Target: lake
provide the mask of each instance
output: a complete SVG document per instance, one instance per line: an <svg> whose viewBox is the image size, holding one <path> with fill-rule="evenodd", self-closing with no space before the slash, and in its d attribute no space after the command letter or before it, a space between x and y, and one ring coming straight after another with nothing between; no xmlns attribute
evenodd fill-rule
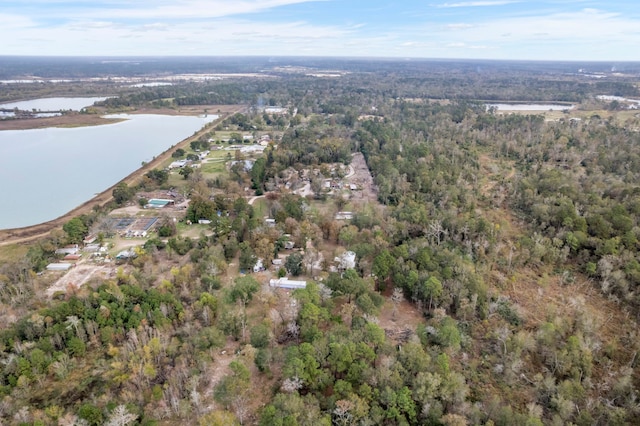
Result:
<svg viewBox="0 0 640 426"><path fill-rule="evenodd" d="M107 99L107 97L74 97L72 98L58 97L52 98L45 98L0 104L0 109L12 109L17 108L21 110L28 111L36 110L37 111L53 111L70 110L79 111L83 108L93 105L95 102Z"/></svg>
<svg viewBox="0 0 640 426"><path fill-rule="evenodd" d="M215 114L205 117L150 115L113 115L107 117L126 118L126 121L98 126L71 128L51 128L27 130L10 130L0 131L0 196L3 205L0 211L0 229L28 226L54 219L66 213L119 181L140 167L143 161L149 161L155 156L201 129L205 124L216 119Z"/></svg>

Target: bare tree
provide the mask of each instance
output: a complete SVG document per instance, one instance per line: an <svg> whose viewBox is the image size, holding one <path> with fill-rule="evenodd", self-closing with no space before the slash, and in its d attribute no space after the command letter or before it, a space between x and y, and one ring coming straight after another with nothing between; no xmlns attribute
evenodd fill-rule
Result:
<svg viewBox="0 0 640 426"><path fill-rule="evenodd" d="M401 288L396 287L395 289L394 287L393 293L391 299L393 303L392 320L395 321L398 310L398 307L400 303L404 300L403 292Z"/></svg>
<svg viewBox="0 0 640 426"><path fill-rule="evenodd" d="M113 411L104 426L124 426L128 425L137 419L138 415L129 412L125 405L118 405Z"/></svg>

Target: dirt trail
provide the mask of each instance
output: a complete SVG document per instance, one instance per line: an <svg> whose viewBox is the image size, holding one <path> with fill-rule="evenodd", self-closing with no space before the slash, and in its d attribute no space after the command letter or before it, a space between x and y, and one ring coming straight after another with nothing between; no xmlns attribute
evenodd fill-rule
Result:
<svg viewBox="0 0 640 426"><path fill-rule="evenodd" d="M29 242L43 237L47 235L54 229L62 227L62 225L74 217L91 212L95 206L103 206L112 200L112 191L120 182L124 182L131 186L136 185L148 171L160 166L166 161L171 158L171 154L178 148L186 148L190 142L199 138L200 136L209 131L214 124L230 115L242 112L248 107L241 106L236 109L226 112L219 113L220 117L193 135L185 139L158 155L151 161L139 169L135 171L120 181L64 215L53 220L28 227L0 230L0 246L12 244ZM162 113L162 111L153 110L149 111L139 111L137 112L152 113Z"/></svg>
<svg viewBox="0 0 640 426"><path fill-rule="evenodd" d="M114 271L114 267L105 265L101 266L90 264L79 263L66 273L51 286L46 291L46 295L49 297L53 296L56 292L65 292L70 285L77 289L87 282L90 278L97 274L104 278L105 278Z"/></svg>
<svg viewBox="0 0 640 426"><path fill-rule="evenodd" d="M356 184L361 189L357 193L357 200L368 202L377 202L377 189L374 183L373 178L362 153L358 152L352 155L353 156L349 172L345 177L348 182Z"/></svg>

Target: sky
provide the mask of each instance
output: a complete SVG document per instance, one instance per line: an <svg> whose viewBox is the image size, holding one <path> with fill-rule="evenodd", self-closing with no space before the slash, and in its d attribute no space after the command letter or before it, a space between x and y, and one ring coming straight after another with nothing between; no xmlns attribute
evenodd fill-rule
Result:
<svg viewBox="0 0 640 426"><path fill-rule="evenodd" d="M0 55L121 56L313 56L549 60L602 61L640 61L640 8L635 0L590 1L586 0L300 0L0 0Z"/></svg>

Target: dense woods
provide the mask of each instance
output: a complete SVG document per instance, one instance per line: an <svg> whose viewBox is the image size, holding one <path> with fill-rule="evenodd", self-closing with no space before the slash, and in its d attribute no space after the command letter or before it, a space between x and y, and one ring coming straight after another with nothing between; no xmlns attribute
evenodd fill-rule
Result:
<svg viewBox="0 0 640 426"><path fill-rule="evenodd" d="M640 118L633 110L617 111L596 95L639 96L636 79L619 77L595 81L556 71L541 72L534 66L431 64L431 74L415 64L392 66L383 62L375 73L362 64L339 78L326 79L283 73L278 78L181 84L128 91L103 103L107 107L231 103L250 103L249 111L223 120L216 131L279 133L248 171L234 164L214 179L204 179L200 170L182 178L191 200L183 221L208 220L206 232L188 237L168 221L166 235L153 236L111 275L46 299L39 273L61 245L78 242L101 222L102 212L72 220L63 228L29 247L27 254L0 265L0 298L4 307L1 344L0 419L13 424L70 424L449 425L636 424L640 414L639 389L640 247ZM337 196L323 185L324 180L343 178L354 154L363 156L373 179L374 199ZM482 100L576 102L576 109L549 119L543 115L505 114L485 106ZM306 288L290 291L270 288L265 274L251 273L259 258L266 265L288 253L280 268L266 274L307 278ZM168 187L169 175L160 170L150 173L140 189ZM329 261L347 251L355 253L356 265L331 269ZM281 105L287 112L275 117L260 108L266 105ZM122 203L134 196L129 187L118 187ZM337 211L353 210L351 220L336 220ZM307 183L312 193L302 196L291 191ZM262 196L260 207L249 203L252 194ZM287 241L304 250L287 253ZM263 216L276 219L272 227Z"/></svg>

